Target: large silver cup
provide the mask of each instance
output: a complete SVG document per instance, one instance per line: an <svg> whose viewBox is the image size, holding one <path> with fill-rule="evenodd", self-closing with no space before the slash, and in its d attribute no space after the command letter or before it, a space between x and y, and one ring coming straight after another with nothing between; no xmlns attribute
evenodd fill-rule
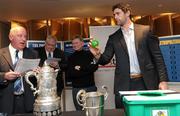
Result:
<svg viewBox="0 0 180 116"><path fill-rule="evenodd" d="M103 86L102 88L106 91L102 92L87 92L84 90L80 90L77 94L76 98L78 102L78 104L82 106L84 111L84 108L86 112L86 116L104 116L104 102L107 98L108 95L107 91L107 87Z"/></svg>
<svg viewBox="0 0 180 116"><path fill-rule="evenodd" d="M58 73L58 70L55 70L46 64L42 67L41 72L37 73L33 71L30 71L26 73L25 78L27 83L30 84L31 88L34 92L34 95L37 95L34 105L34 115L39 116L56 116L61 114L61 107L60 98L61 97L57 96L56 78ZM32 77L30 76L35 76L37 80L37 87L35 88L33 84L29 81L29 77Z"/></svg>

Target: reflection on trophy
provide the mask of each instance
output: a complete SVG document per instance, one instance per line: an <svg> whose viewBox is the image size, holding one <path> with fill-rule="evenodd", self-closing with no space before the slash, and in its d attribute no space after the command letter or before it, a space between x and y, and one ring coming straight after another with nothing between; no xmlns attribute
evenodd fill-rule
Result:
<svg viewBox="0 0 180 116"><path fill-rule="evenodd" d="M76 98L78 102L78 104L82 106L84 111L85 108L86 112L86 116L104 116L104 100L106 100L108 95L107 91L107 87L103 86L102 88L106 91L104 92L87 92L87 94L85 90L80 90L77 95Z"/></svg>
<svg viewBox="0 0 180 116"><path fill-rule="evenodd" d="M38 73L31 71L27 72L25 76L26 82L31 85L31 89L34 90L34 95L38 94L34 104L34 115L39 116L56 116L61 114L61 108L60 97L57 96L56 78L58 73L58 70L55 70L49 66L45 63L40 72ZM29 81L29 77L31 76L35 76L37 80L37 88L34 88L34 85Z"/></svg>

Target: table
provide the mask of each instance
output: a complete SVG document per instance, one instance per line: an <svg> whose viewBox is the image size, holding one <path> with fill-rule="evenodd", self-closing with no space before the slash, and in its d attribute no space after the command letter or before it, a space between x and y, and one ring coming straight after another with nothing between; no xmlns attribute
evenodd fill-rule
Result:
<svg viewBox="0 0 180 116"><path fill-rule="evenodd" d="M104 112L104 116L125 116L124 113L124 111L119 109L112 109L108 110L105 110ZM62 116L86 116L85 113L85 111L71 111L69 112L64 112L63 111Z"/></svg>
<svg viewBox="0 0 180 116"><path fill-rule="evenodd" d="M106 109L108 110L104 110L104 116L125 116L124 111L119 109ZM63 113L59 116L86 116L85 113L85 111L69 111L67 112L61 112ZM10 116L35 116L32 114L17 114L15 115L7 115Z"/></svg>

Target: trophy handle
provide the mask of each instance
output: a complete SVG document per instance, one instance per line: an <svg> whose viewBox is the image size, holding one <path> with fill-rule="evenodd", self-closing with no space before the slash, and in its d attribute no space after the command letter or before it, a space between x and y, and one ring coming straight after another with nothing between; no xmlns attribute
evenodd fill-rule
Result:
<svg viewBox="0 0 180 116"><path fill-rule="evenodd" d="M104 93L104 99L106 100L108 96L107 88L108 89L104 84L102 87L102 88L105 92Z"/></svg>
<svg viewBox="0 0 180 116"><path fill-rule="evenodd" d="M55 78L56 78L60 69L55 69L54 73L55 71Z"/></svg>
<svg viewBox="0 0 180 116"><path fill-rule="evenodd" d="M38 92L39 94L39 92L29 80L30 75L31 76L33 76L37 77L37 75L34 71L30 71L25 74L25 78L26 82L30 85L31 90L35 91L34 93L34 97Z"/></svg>
<svg viewBox="0 0 180 116"><path fill-rule="evenodd" d="M85 97L86 91L85 90L81 90L77 93L76 98L76 99L79 105L83 107L84 110L85 103L84 103L86 98ZM82 97L82 95L83 95L83 96Z"/></svg>

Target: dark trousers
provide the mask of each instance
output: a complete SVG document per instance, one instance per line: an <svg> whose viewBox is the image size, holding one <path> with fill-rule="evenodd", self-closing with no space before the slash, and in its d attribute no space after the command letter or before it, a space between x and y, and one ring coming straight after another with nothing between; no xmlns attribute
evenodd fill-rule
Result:
<svg viewBox="0 0 180 116"><path fill-rule="evenodd" d="M24 95L15 95L14 98L14 109L13 114L21 114L27 112L25 110L25 106L24 101L25 103L24 99Z"/></svg>
<svg viewBox="0 0 180 116"><path fill-rule="evenodd" d="M74 105L77 111L78 110L82 110L82 106L79 105L76 99L76 96L80 89L81 91L82 89L86 91L86 92L90 92L97 91L97 87L95 86L89 86L91 87L83 88L72 88L72 92Z"/></svg>
<svg viewBox="0 0 180 116"><path fill-rule="evenodd" d="M130 84L129 91L134 91L143 90L147 90L144 83L143 78L139 78L135 79L132 79L130 80ZM123 96L118 93L116 94L115 95L115 106L117 109L122 108L123 108L123 101L122 100Z"/></svg>

